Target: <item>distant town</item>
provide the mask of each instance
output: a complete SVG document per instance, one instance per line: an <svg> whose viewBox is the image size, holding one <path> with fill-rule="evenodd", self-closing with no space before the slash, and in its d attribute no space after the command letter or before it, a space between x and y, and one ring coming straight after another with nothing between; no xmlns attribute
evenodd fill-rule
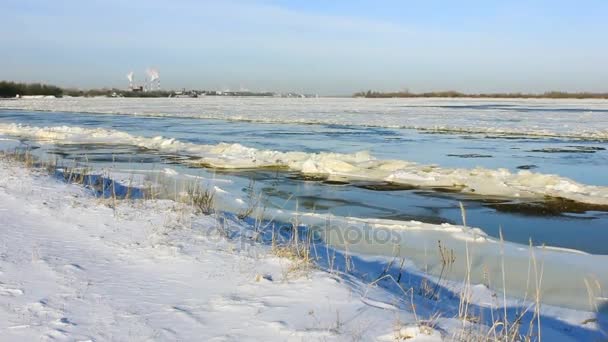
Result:
<svg viewBox="0 0 608 342"><path fill-rule="evenodd" d="M279 92L240 90L211 90L197 89L165 90L160 88L159 79L154 79L151 83L149 79L142 84L135 84L131 79L127 89L113 88L86 89L64 88L58 86L40 83L24 83L8 81L0 81L0 98L86 97L99 97L172 98L193 98L211 96L256 97L297 98L317 98L318 94L291 92ZM381 92L368 90L352 94L352 97L373 98L531 98L576 99L608 99L608 93L551 91L540 93L465 93L454 91L443 91L416 93L407 91L391 92Z"/></svg>
<svg viewBox="0 0 608 342"><path fill-rule="evenodd" d="M284 93L276 92L260 92L245 90L231 91L233 90L209 90L189 89L173 90L151 89L140 86L135 86L128 89L111 88L89 89L62 88L57 86L38 83L22 83L7 81L0 81L0 98L30 98L53 97L128 97L151 98L165 97L174 98L192 98L208 96L246 96L269 97L300 98L305 98L318 97L318 94L306 94L295 92L288 92Z"/></svg>
<svg viewBox="0 0 608 342"><path fill-rule="evenodd" d="M131 71L126 74L126 89L114 88L84 89L70 88L66 88L40 83L23 83L7 81L0 81L0 98L63 97L147 97L192 98L207 96L246 96L269 97L303 98L318 97L318 94L308 94L296 92L278 92L241 90L212 90L194 89L166 90L161 88L161 81L159 69L150 67L145 70L145 74L141 81L138 81L135 72Z"/></svg>

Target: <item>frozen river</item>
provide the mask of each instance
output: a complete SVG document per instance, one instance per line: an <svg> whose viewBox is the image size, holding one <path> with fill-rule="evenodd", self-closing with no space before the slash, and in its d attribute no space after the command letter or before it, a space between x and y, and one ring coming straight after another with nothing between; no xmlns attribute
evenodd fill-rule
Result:
<svg viewBox="0 0 608 342"><path fill-rule="evenodd" d="M518 244L546 245L605 255L608 251L608 101L361 99L293 99L208 97L196 99L49 99L0 101L0 134L33 146L38 154L58 156L66 161L79 160L99 169L109 169L118 174L137 174L149 177L156 172L179 180L193 175L207 180L226 194L219 197L228 211L237 209L253 179L256 193L262 194L268 213L280 212L285 222L296 212L313 217L331 217L394 227L403 236L403 249L411 248L411 225L429 224L428 245L434 246L437 240L452 241L462 240L462 236L437 230L442 224L461 225L460 201L466 209L467 225L478 229L490 239L497 238L501 227L506 240ZM389 255L394 254L394 246L360 246L360 252ZM420 252L404 254L421 261Z"/></svg>

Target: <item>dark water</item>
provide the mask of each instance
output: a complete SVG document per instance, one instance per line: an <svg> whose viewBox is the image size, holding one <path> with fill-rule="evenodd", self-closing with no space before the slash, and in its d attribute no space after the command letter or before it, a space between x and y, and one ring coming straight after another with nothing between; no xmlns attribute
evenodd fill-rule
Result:
<svg viewBox="0 0 608 342"><path fill-rule="evenodd" d="M536 243L576 249L599 254L608 254L608 212L601 208L555 200L539 202L514 202L508 199L467 196L438 189L415 189L383 183L332 183L304 178L295 172L258 170L225 171L190 168L176 162L180 157L125 145L87 144L44 146L40 151L60 156L67 160L84 159L93 166L106 167L111 164L114 168L130 171L171 168L181 174L206 175L216 174L232 181L231 191L242 192L254 178L256 190L263 192L269 207L304 210L343 216L413 220L431 223L461 223L460 202L467 208L467 223L497 237L501 227L507 240L527 244L530 238ZM433 134L429 132L403 129L371 128L343 125L264 124L172 117L142 117L102 114L31 112L3 110L0 114L0 122L25 124L39 127L64 125L94 128L111 128L137 135L151 137L160 135L198 144L236 143L262 149L311 152L327 151L347 153L368 149L377 158L406 160L449 167L472 168L478 166L489 168L504 168L514 171L529 169L535 172L557 174L588 184L607 185L608 155L606 142L548 138L536 138L478 134Z"/></svg>

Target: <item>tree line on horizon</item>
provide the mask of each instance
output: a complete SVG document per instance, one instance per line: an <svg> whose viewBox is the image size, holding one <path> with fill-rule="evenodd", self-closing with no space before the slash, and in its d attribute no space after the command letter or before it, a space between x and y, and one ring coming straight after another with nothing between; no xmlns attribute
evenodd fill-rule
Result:
<svg viewBox="0 0 608 342"><path fill-rule="evenodd" d="M27 96L33 95L34 96L41 95L54 96L59 97L63 95L63 89L59 87L53 85L49 85L40 83L21 83L6 81L0 81L0 97L6 97Z"/></svg>
<svg viewBox="0 0 608 342"><path fill-rule="evenodd" d="M60 97L64 96L83 97L108 96L139 97L167 97L175 92L169 91L132 92L113 88L95 89L90 89L84 90L68 88L62 88L57 86L40 83L24 83L8 81L0 81L0 98L14 98L18 96L51 96Z"/></svg>
<svg viewBox="0 0 608 342"><path fill-rule="evenodd" d="M407 91L391 92L381 92L369 90L355 93L353 97L378 98L539 98L562 99L608 99L608 93L580 92L549 91L542 93L522 93L518 92L514 93L474 93L472 94L455 91L442 91L415 93Z"/></svg>
<svg viewBox="0 0 608 342"><path fill-rule="evenodd" d="M50 96L61 97L65 96L76 97L126 97L149 98L167 97L174 96L181 93L171 90L134 91L115 88L87 89L63 88L57 86L38 83L24 83L9 81L0 81L0 98L14 98L20 96ZM275 93L267 92L262 92L241 91L237 92L230 92L239 96L273 96ZM195 93L207 95L218 95L218 92L214 91L196 90Z"/></svg>
<svg viewBox="0 0 608 342"><path fill-rule="evenodd" d="M8 81L0 81L0 98L13 98L19 96L51 96L60 97L64 96L83 97L108 96L137 97L167 97L176 94L172 91L162 90L146 92L139 92L127 91L115 88L89 89L85 90L66 88L40 83L24 83ZM565 99L608 99L608 93L551 91L542 93L477 93L471 94L454 91L445 91L414 93L409 91L387 92L381 92L370 90L354 93L353 97L378 98L493 98L542 98Z"/></svg>

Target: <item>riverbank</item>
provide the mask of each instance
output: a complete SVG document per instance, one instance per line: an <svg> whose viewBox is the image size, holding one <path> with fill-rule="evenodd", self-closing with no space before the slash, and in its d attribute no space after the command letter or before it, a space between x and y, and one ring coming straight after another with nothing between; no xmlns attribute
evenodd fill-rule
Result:
<svg viewBox="0 0 608 342"><path fill-rule="evenodd" d="M63 182L4 158L0 163L0 219L2 248L0 262L0 340L36 340L42 337L60 340L167 340L220 339L253 340L374 340L395 341L404 336L411 336L420 341L462 338L463 322L454 314L459 299L443 294L440 301L430 300L417 289L402 293L376 283L364 282L343 272L335 272L316 266L305 269L294 267L294 260L273 252L271 247L248 240L224 232L248 232L246 222L229 221L219 226L217 217L197 215L190 206L167 200L120 201L95 198L88 189ZM545 307L542 311L543 336L552 340L577 340L602 337L602 321L591 312ZM470 285L471 309L498 301L483 285ZM466 320L467 330L491 334L491 327ZM353 255L355 268L373 262L373 258ZM509 307L509 316L521 309ZM499 321L501 309L497 307L495 312ZM408 279L417 275L405 273ZM508 300L509 306L519 302ZM533 308L525 319L532 317Z"/></svg>
<svg viewBox="0 0 608 342"><path fill-rule="evenodd" d="M396 322L416 322L412 313L383 307L394 300L390 294L381 291L367 297L376 305L369 305L362 299L367 286L356 282L347 285L342 279L325 272L313 270L301 276L290 276L290 261L276 256L266 247L253 244L245 245L222 238L218 233L216 220L209 216L195 216L189 208L170 201L121 202L111 209L112 204L92 197L86 189L45 176L3 160L0 164L0 299L0 341L53 339L61 341L110 340L116 341L137 340L330 340L373 339L386 335L392 336Z"/></svg>

